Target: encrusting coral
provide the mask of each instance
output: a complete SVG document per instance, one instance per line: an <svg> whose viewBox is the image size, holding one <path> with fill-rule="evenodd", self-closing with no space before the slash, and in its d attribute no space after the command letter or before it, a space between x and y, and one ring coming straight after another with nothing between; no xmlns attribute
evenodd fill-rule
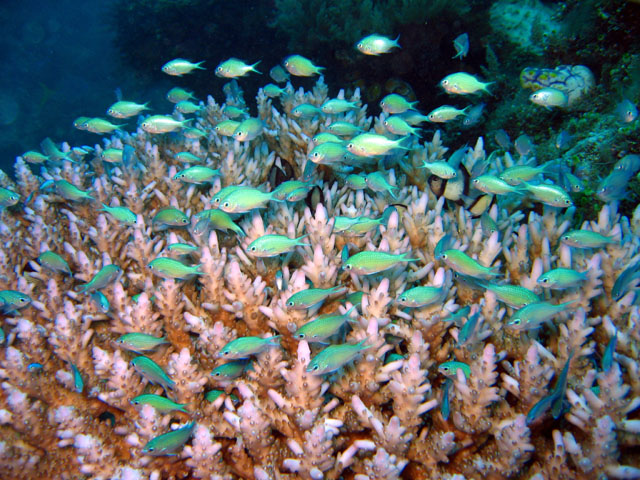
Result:
<svg viewBox="0 0 640 480"><path fill-rule="evenodd" d="M604 205L598 220L571 226L573 210L543 206L528 198L501 197L481 216L433 194L423 163L450 158L437 131L431 141L411 140L410 150L357 166L382 173L393 188L387 192L349 189L345 181L353 165L313 165L308 158L315 136L332 122L324 117L294 118L290 111L299 104L323 105L329 91L321 78L311 93L287 86L277 109L261 90L256 105L265 130L253 140L242 142L218 134L214 126L228 117L210 96L194 123L206 136L192 139L182 134L119 133L98 146L92 159L63 144L66 159L45 164L36 176L21 157L15 164L15 183L3 176L2 185L19 193L26 203L1 211L0 286L29 295L31 306L3 305L5 341L0 350L0 467L5 478L246 478L367 479L418 478L445 479L501 478L552 479L640 478L640 466L632 451L640 444L638 359L640 314L633 280L616 300L611 293L622 271L636 262L640 248L640 209L629 219L618 214L615 202ZM310 188L300 201L271 201L247 214L231 214L240 231L217 226L212 219L203 235L194 233L195 213L226 206L215 199L221 188L240 184L271 192L285 179L303 179ZM360 349L344 361L316 375L310 365L327 345L293 335L302 326L327 313L348 314L347 325L323 342ZM508 324L516 309L491 285L504 283L533 290L543 302L567 303L552 322L523 330ZM482 168L492 173L534 161L499 151L486 156L482 139L453 155L469 172ZM362 251L407 254L403 262L366 276L343 268L348 257ZM175 155L186 150L221 172L211 184L189 184L173 178L183 167ZM442 242L493 269L488 280L460 274L443 262ZM304 239L293 249L271 257L254 257L247 246L269 233ZM570 289L542 289L537 280L543 272L561 267L587 273L582 283ZM122 272L99 289L110 305L106 312L76 286L93 280L106 265L117 265ZM399 294L420 285L442 288L442 298L414 309L399 304ZM602 247L578 249L561 240L572 227L598 232L613 240ZM370 118L356 91L349 99L359 107L338 117L365 130L382 131L384 117ZM272 338L253 353L227 361L220 352L239 337ZM169 275L147 265L160 256L199 266L188 275ZM300 291L344 286L301 309L289 307L288 298ZM138 332L164 339L157 347L124 349L119 337ZM63 179L90 193L93 200L69 200L47 186ZM132 404L132 398L148 393L165 396L185 407L168 411L151 404ZM71 267L72 275L49 269L35 259L46 250L60 254ZM168 206L193 218L191 225L161 225L153 218ZM121 223L96 206L127 206L136 216L135 224ZM126 149L129 157L120 164L102 163L99 152L110 147ZM344 217L358 218L363 231L337 230ZM152 360L163 372L145 370L131 361L142 355ZM227 105L245 105L237 89L228 89ZM166 246L190 242L196 250L174 254ZM448 379L441 374L445 361L457 369ZM175 445L160 434L188 435ZM374 223L364 229L365 216Z"/></svg>

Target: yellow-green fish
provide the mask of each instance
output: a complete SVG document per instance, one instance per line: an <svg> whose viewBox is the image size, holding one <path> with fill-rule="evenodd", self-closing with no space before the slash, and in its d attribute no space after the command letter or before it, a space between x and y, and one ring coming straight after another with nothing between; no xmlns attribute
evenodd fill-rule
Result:
<svg viewBox="0 0 640 480"><path fill-rule="evenodd" d="M216 76L224 78L235 78L244 76L251 71L259 74L262 74L254 68L261 62L259 61L251 65L249 65L236 58L231 58L218 65L215 71Z"/></svg>
<svg viewBox="0 0 640 480"><path fill-rule="evenodd" d="M220 135L228 137L232 137L234 133L240 124L240 122L231 119L227 119L220 122L214 127L214 130Z"/></svg>
<svg viewBox="0 0 640 480"><path fill-rule="evenodd" d="M0 187L0 208L16 205L20 199L20 195L13 191L3 187Z"/></svg>
<svg viewBox="0 0 640 480"><path fill-rule="evenodd" d="M343 113L349 110L356 109L359 107L355 102L352 102L342 99L335 98L337 99L330 99L326 101L322 104L320 108L323 113L328 114L336 114Z"/></svg>
<svg viewBox="0 0 640 480"><path fill-rule="evenodd" d="M590 248L601 248L609 244L617 243L615 239L601 234L597 232L586 230L573 230L562 235L561 240L564 243L570 246L583 249Z"/></svg>
<svg viewBox="0 0 640 480"><path fill-rule="evenodd" d="M544 273L538 277L537 282L542 287L553 289L564 289L577 287L587 279L587 272L579 272L573 269L561 268L557 268Z"/></svg>
<svg viewBox="0 0 640 480"><path fill-rule="evenodd" d="M271 257L294 251L297 246L310 246L310 244L302 241L308 235L303 235L297 238L293 239L283 235L272 234L268 234L262 236L251 242L247 248L248 253L256 257Z"/></svg>
<svg viewBox="0 0 640 480"><path fill-rule="evenodd" d="M364 251L355 254L348 258L343 268L351 272L361 275L368 275L378 273L396 266L402 263L417 261L419 260L415 258L410 258L410 254L407 252L400 254L394 254L378 251Z"/></svg>
<svg viewBox="0 0 640 480"><path fill-rule="evenodd" d="M569 207L573 205L571 198L565 190L558 186L549 184L543 184L533 185L523 181L522 183L530 194L534 197L534 199L544 204L556 207Z"/></svg>
<svg viewBox="0 0 640 480"><path fill-rule="evenodd" d="M141 113L142 111L149 110L148 103L143 104L139 104L134 102L128 101L118 101L110 106L107 111L107 114L112 117L120 119L123 119L135 116Z"/></svg>
<svg viewBox="0 0 640 480"><path fill-rule="evenodd" d="M190 120L179 121L169 116L163 115L152 115L143 120L140 126L146 132L154 134L161 134L175 131L185 126Z"/></svg>
<svg viewBox="0 0 640 480"><path fill-rule="evenodd" d="M134 225L137 220L137 216L129 209L125 207L120 206L112 207L102 204L103 208L97 211L103 211L109 214L113 218L117 221L129 225Z"/></svg>
<svg viewBox="0 0 640 480"><path fill-rule="evenodd" d="M39 152L33 151L28 151L24 153L23 152L22 157L26 162L34 164L39 164L43 163L48 160L47 156Z"/></svg>
<svg viewBox="0 0 640 480"><path fill-rule="evenodd" d="M195 155L190 152L184 151L185 152L180 152L176 154L174 158L179 161L185 163L201 163L203 160L199 157Z"/></svg>
<svg viewBox="0 0 640 480"><path fill-rule="evenodd" d="M350 362L361 352L371 347L363 345L367 340L366 338L355 344L348 344L332 345L324 349L312 359L306 369L306 371L316 375L321 375L333 372Z"/></svg>
<svg viewBox="0 0 640 480"><path fill-rule="evenodd" d="M351 139L346 147L348 151L357 156L366 157L371 157L390 154L393 149L409 150L400 144L406 139L402 138L396 140L392 140L382 135L371 133L363 133Z"/></svg>
<svg viewBox="0 0 640 480"><path fill-rule="evenodd" d="M107 148L101 152L100 156L101 160L102 160L108 163L122 163L123 157L123 150L118 148Z"/></svg>
<svg viewBox="0 0 640 480"><path fill-rule="evenodd" d="M482 92L490 93L487 87L494 82L489 82L485 83L480 81L472 75L462 72L458 72L447 76L439 83L445 91L450 94L455 94L464 95Z"/></svg>
<svg viewBox="0 0 640 480"><path fill-rule="evenodd" d="M162 71L167 74L173 76L181 76L187 74L196 69L205 70L205 68L200 66L204 63L204 61L193 63L187 60L181 58L177 58L166 63L162 66Z"/></svg>
<svg viewBox="0 0 640 480"><path fill-rule="evenodd" d="M142 454L155 456L172 455L177 450L183 447L186 442L188 441L192 434L196 424L195 422L191 422L183 427L158 436L149 441L142 449Z"/></svg>
<svg viewBox="0 0 640 480"><path fill-rule="evenodd" d="M233 138L238 141L245 142L251 141L259 136L263 132L264 126L263 122L257 118L247 118L239 124L233 134Z"/></svg>
<svg viewBox="0 0 640 480"><path fill-rule="evenodd" d="M124 349L136 352L145 352L153 350L160 345L169 343L166 339L166 337L156 337L149 334L138 332L131 332L133 333L128 333L121 336L116 340L116 344Z"/></svg>
<svg viewBox="0 0 640 480"><path fill-rule="evenodd" d="M327 127L330 133L340 136L352 136L362 131L361 128L351 123L344 121L337 121L332 123Z"/></svg>
<svg viewBox="0 0 640 480"><path fill-rule="evenodd" d="M298 189L303 188L309 190L315 185L307 182L303 182L298 180L290 180L282 183L275 188L272 192L274 199L283 200L291 193Z"/></svg>
<svg viewBox="0 0 640 480"><path fill-rule="evenodd" d="M328 165L344 160L345 156L348 152L347 148L342 143L326 142L314 147L308 155L308 159L314 163Z"/></svg>
<svg viewBox="0 0 640 480"><path fill-rule="evenodd" d="M324 67L320 67L315 65L308 59L300 55L291 55L285 59L283 65L290 74L296 76L308 77L313 75L320 74Z"/></svg>
<svg viewBox="0 0 640 480"><path fill-rule="evenodd" d="M431 111L427 116L430 122L439 123L445 123L455 119L460 116L465 116L467 111L469 107L465 107L465 108L461 110L449 105L443 105Z"/></svg>
<svg viewBox="0 0 640 480"><path fill-rule="evenodd" d="M179 227L183 227L189 225L189 219L186 214L173 207L167 207L160 210L152 219L152 224L155 228L164 229L170 226Z"/></svg>
<svg viewBox="0 0 640 480"><path fill-rule="evenodd" d="M166 390L175 387L175 383L158 364L148 357L144 356L138 356L131 360L131 364L140 375L152 383L160 385Z"/></svg>
<svg viewBox="0 0 640 480"><path fill-rule="evenodd" d="M374 171L366 175L365 182L368 188L376 192L387 192L392 198L396 198L394 192L393 194L393 190L399 187L389 184L385 175L378 171Z"/></svg>
<svg viewBox="0 0 640 480"><path fill-rule="evenodd" d="M144 394L135 397L129 402L134 405L145 405L147 404L151 406L161 413L169 413L173 411L180 411L186 413L190 412L185 408L187 404L180 404L160 395L152 394Z"/></svg>
<svg viewBox="0 0 640 480"><path fill-rule="evenodd" d="M233 105L225 105L222 110L222 112L230 118L234 119L237 118L247 115L246 111Z"/></svg>
<svg viewBox="0 0 640 480"><path fill-rule="evenodd" d="M277 200L273 195L273 193L266 193L256 188L243 186L242 188L234 190L225 196L220 205L220 209L228 213L245 213L256 208L264 208L269 201L273 200Z"/></svg>
<svg viewBox="0 0 640 480"><path fill-rule="evenodd" d="M524 287L517 285L512 285L506 284L502 285L484 282L479 282L479 285L495 294L497 299L514 308L520 308L533 303L540 302L540 298L532 291Z"/></svg>
<svg viewBox="0 0 640 480"><path fill-rule="evenodd" d="M575 302L575 300L556 305L546 302L539 302L530 304L516 311L512 316L506 326L511 329L516 331L531 330L540 327L543 323L548 321L558 314L566 310L567 306Z"/></svg>
<svg viewBox="0 0 640 480"><path fill-rule="evenodd" d="M111 265L106 265L99 271L93 277L88 283L80 285L78 288L78 292L83 293L90 293L94 291L102 289L118 280L122 273L122 269L118 265L109 264Z"/></svg>
<svg viewBox="0 0 640 480"><path fill-rule="evenodd" d="M90 132L100 134L110 133L118 129L124 125L113 124L106 119L98 118L91 118L86 121L82 123L80 129L89 131Z"/></svg>
<svg viewBox="0 0 640 480"><path fill-rule="evenodd" d="M405 119L398 115L392 115L383 121L383 124L388 131L393 134L403 136L414 135L420 137L418 129L410 125Z"/></svg>
<svg viewBox="0 0 640 480"><path fill-rule="evenodd" d="M223 395L227 395L223 390L209 390L205 395L205 399L209 402L215 402L219 397ZM228 397L233 401L231 402L235 403L239 402L239 400L237 396L233 394L228 395Z"/></svg>
<svg viewBox="0 0 640 480"><path fill-rule="evenodd" d="M400 45L398 44L399 36L394 40L384 36L376 34L372 34L361 39L356 45L357 50L366 55L372 55L376 56L381 54L388 53L393 48L400 48Z"/></svg>
<svg viewBox="0 0 640 480"><path fill-rule="evenodd" d="M14 312L18 310L26 307L31 304L32 300L31 297L21 292L14 290L0 290L0 310L6 313L10 312Z"/></svg>
<svg viewBox="0 0 640 480"><path fill-rule="evenodd" d="M178 102L175 106L175 110L183 114L189 114L194 113L199 111L201 107L193 102L186 100Z"/></svg>
<svg viewBox="0 0 640 480"><path fill-rule="evenodd" d="M314 136L312 140L315 145L318 145L329 142L338 143L343 143L343 140L335 134L328 132L321 132Z"/></svg>
<svg viewBox="0 0 640 480"><path fill-rule="evenodd" d="M186 255L191 254L198 251L199 247L181 242L178 242L167 245L167 250L172 253L175 253L179 255Z"/></svg>
<svg viewBox="0 0 640 480"><path fill-rule="evenodd" d="M89 192L80 189L66 180L56 180L54 184L56 191L59 195L67 200L74 201L89 200L93 200L93 198Z"/></svg>
<svg viewBox="0 0 640 480"><path fill-rule="evenodd" d="M167 100L171 102L176 104L182 101L186 100L195 99L192 92L190 92L178 87L173 87L167 94Z"/></svg>
<svg viewBox="0 0 640 480"><path fill-rule="evenodd" d="M414 308L419 308L443 301L446 296L446 291L443 287L425 286L419 286L406 290L396 299L396 303L397 303L405 307Z"/></svg>
<svg viewBox="0 0 640 480"><path fill-rule="evenodd" d="M428 170L431 174L443 179L449 179L456 178L458 174L457 169L452 166L448 163L444 161L426 162L426 160L420 168L424 168Z"/></svg>
<svg viewBox="0 0 640 480"><path fill-rule="evenodd" d="M501 172L498 176L500 178L510 185L515 186L520 184L523 182L528 182L539 174L549 173L553 168L550 163L545 163L545 164L535 167L527 165L516 165L508 168Z"/></svg>
<svg viewBox="0 0 640 480"><path fill-rule="evenodd" d="M39 255L37 259L39 264L44 267L55 272L65 273L71 275L72 273L70 268L67 262L58 254L52 251L45 251Z"/></svg>
<svg viewBox="0 0 640 480"><path fill-rule="evenodd" d="M380 105L381 109L386 113L391 114L402 114L408 110L413 109L418 102L417 101L411 102L407 101L403 96L393 93L386 96L381 100Z"/></svg>
<svg viewBox="0 0 640 480"><path fill-rule="evenodd" d="M201 221L206 220L205 224L200 225L200 227L212 228L225 231L231 230L241 236L245 236L245 232L234 222L228 214L218 209L209 209L198 213L194 217L199 220L196 226L197 228Z"/></svg>
<svg viewBox="0 0 640 480"><path fill-rule="evenodd" d="M477 177L472 180L472 185L477 189L485 193L496 195L519 194L523 194L523 190L522 187L511 185L504 180L496 176L488 174L484 174Z"/></svg>
<svg viewBox="0 0 640 480"><path fill-rule="evenodd" d="M496 270L497 267L492 268L483 266L478 262L463 252L455 249L450 249L445 251L440 255L440 259L444 261L446 265L458 273L476 278L485 278L500 275Z"/></svg>
<svg viewBox="0 0 640 480"><path fill-rule="evenodd" d="M336 313L322 315L298 328L293 337L300 340L305 340L310 343L315 342L323 342L328 338L336 334L345 323L352 320L349 314L357 307L353 306L344 314L334 314Z"/></svg>
<svg viewBox="0 0 640 480"><path fill-rule="evenodd" d="M165 257L159 257L150 262L148 266L154 274L166 279L177 279L184 280L196 275L203 275L204 273L199 270L200 265L190 266L183 264L177 260Z"/></svg>
<svg viewBox="0 0 640 480"><path fill-rule="evenodd" d="M367 186L365 177L361 175L355 174L349 174L345 179L345 185L351 189L356 190L362 190Z"/></svg>
<svg viewBox="0 0 640 480"><path fill-rule="evenodd" d="M340 285L326 289L316 288L311 288L299 291L290 296L286 303L286 307L296 310L302 310L310 308L325 300L330 296L337 293L343 293L347 289Z"/></svg>
<svg viewBox="0 0 640 480"><path fill-rule="evenodd" d="M263 87L263 90L266 96L270 98L274 98L278 97L283 94L286 90L277 86L277 85L269 83Z"/></svg>
<svg viewBox="0 0 640 480"><path fill-rule="evenodd" d="M264 338L253 336L239 337L229 342L222 348L218 354L219 357L231 360L244 359L262 352L272 346L279 346L279 341L280 335Z"/></svg>
<svg viewBox="0 0 640 480"><path fill-rule="evenodd" d="M220 175L220 171L216 169L212 169L208 167L197 165L198 166L193 166L176 173L173 178L175 180L180 180L186 183L197 184L202 184L212 182L215 177Z"/></svg>

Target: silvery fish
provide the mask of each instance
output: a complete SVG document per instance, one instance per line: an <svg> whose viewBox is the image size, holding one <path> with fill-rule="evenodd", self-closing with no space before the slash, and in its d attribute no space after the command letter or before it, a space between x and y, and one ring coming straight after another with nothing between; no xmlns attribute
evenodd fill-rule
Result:
<svg viewBox="0 0 640 480"><path fill-rule="evenodd" d="M624 123L630 123L634 121L638 116L638 109L629 99L625 99L618 103L615 109L615 113L620 121Z"/></svg>
<svg viewBox="0 0 640 480"><path fill-rule="evenodd" d="M392 115L383 121L383 124L388 131L393 134L402 136L413 135L420 137L420 134L418 133L418 129L410 125L405 119L398 115Z"/></svg>
<svg viewBox="0 0 640 480"><path fill-rule="evenodd" d="M522 134L515 140L514 145L518 153L522 156L526 156L534 150L535 146L529 136L525 134Z"/></svg>
<svg viewBox="0 0 640 480"><path fill-rule="evenodd" d="M494 293L499 300L514 308L521 308L532 303L540 302L540 298L532 291L524 287L517 285L508 285L510 284L500 285L491 283L479 282L479 285L488 290Z"/></svg>
<svg viewBox="0 0 640 480"><path fill-rule="evenodd" d="M285 59L283 64L285 68L291 75L307 77L320 74L324 67L320 67L315 65L308 59L300 55L291 55Z"/></svg>
<svg viewBox="0 0 640 480"><path fill-rule="evenodd" d="M107 114L112 117L122 119L131 117L135 116L139 114L145 110L149 110L148 103L143 104L139 104L134 102L128 101L118 101L110 106L107 111Z"/></svg>
<svg viewBox="0 0 640 480"><path fill-rule="evenodd" d="M540 184L534 185L526 182L522 182L527 191L532 195L534 199L547 205L563 208L572 206L573 202L568 193L558 186L549 184Z"/></svg>
<svg viewBox="0 0 640 480"><path fill-rule="evenodd" d="M176 173L173 178L175 180L180 180L187 183L198 184L211 183L216 176L220 176L220 171L216 169L212 169L206 166L196 165Z"/></svg>
<svg viewBox="0 0 640 480"><path fill-rule="evenodd" d="M387 192L392 198L396 198L393 192L397 187L388 183L387 178L380 172L375 171L366 175L365 180L367 187L372 190L376 192Z"/></svg>
<svg viewBox="0 0 640 480"><path fill-rule="evenodd" d="M109 214L113 218L117 221L129 225L134 225L137 220L137 216L129 209L125 207L119 206L111 207L103 203L103 208L97 211L103 211Z"/></svg>
<svg viewBox="0 0 640 480"><path fill-rule="evenodd" d="M195 99L192 92L187 91L179 87L173 87L167 94L167 100L172 103L176 104L182 101L191 99Z"/></svg>
<svg viewBox="0 0 640 480"><path fill-rule="evenodd" d="M423 162L423 164L420 168L424 168L428 170L431 174L443 179L449 179L456 178L458 174L457 169L453 167L448 163L444 161L437 161L435 162Z"/></svg>
<svg viewBox="0 0 640 480"><path fill-rule="evenodd" d="M629 287L633 284L634 280L640 279L640 262L636 262L626 268L623 272L619 274L615 281L611 291L611 295L614 301L618 301L626 294Z"/></svg>
<svg viewBox="0 0 640 480"><path fill-rule="evenodd" d="M556 305L546 302L542 302L532 303L516 311L512 316L506 326L511 329L517 331L538 329L544 322L549 321L558 314L566 310L566 307L575 302L575 300Z"/></svg>
<svg viewBox="0 0 640 480"><path fill-rule="evenodd" d="M372 157L380 155L386 155L390 154L392 150L397 149L408 150L408 148L401 145L405 138L401 138L396 140L391 140L384 136L372 133L363 133L351 139L346 147L348 151L357 156L366 157Z"/></svg>
<svg viewBox="0 0 640 480"><path fill-rule="evenodd" d="M391 114L402 114L408 110L413 109L418 102L417 101L411 102L407 101L403 96L393 93L386 96L381 100L380 105L381 109L386 113Z"/></svg>
<svg viewBox="0 0 640 480"><path fill-rule="evenodd" d="M449 94L454 94L463 95L480 93L484 92L489 94L488 86L494 82L482 82L472 75L464 72L458 72L447 76L440 82L440 86Z"/></svg>
<svg viewBox="0 0 640 480"><path fill-rule="evenodd" d="M58 254L52 251L45 251L38 256L37 260L40 265L49 269L55 272L65 273L71 275L72 273L70 268L67 262Z"/></svg>
<svg viewBox="0 0 640 480"><path fill-rule="evenodd" d="M466 113L466 115L462 122L465 127L473 126L479 122L481 118L485 108L486 104L485 103L481 103L470 107Z"/></svg>
<svg viewBox="0 0 640 480"><path fill-rule="evenodd" d="M179 121L169 116L163 115L154 115L146 118L140 125L143 130L149 133L156 134L169 133L177 130L185 126L190 120Z"/></svg>
<svg viewBox="0 0 640 480"><path fill-rule="evenodd" d="M201 66L204 61L193 63L185 59L177 58L166 63L162 66L161 70L165 73L169 75L176 76L181 76L187 74L196 69L205 70L205 68Z"/></svg>
<svg viewBox="0 0 640 480"><path fill-rule="evenodd" d="M561 241L570 246L583 249L590 248L602 248L609 244L617 243L615 239L601 234L600 233L587 230L575 230L568 232L561 236Z"/></svg>
<svg viewBox="0 0 640 480"><path fill-rule="evenodd" d="M266 203L273 200L277 200L273 193L266 193L256 188L243 186L228 193L220 203L220 209L228 213L245 213L253 209L266 207Z"/></svg>
<svg viewBox="0 0 640 480"><path fill-rule="evenodd" d="M322 104L320 108L323 113L328 114L336 114L343 113L349 110L356 109L359 107L355 102L351 102L343 99L335 98L337 99L328 99Z"/></svg>
<svg viewBox="0 0 640 480"><path fill-rule="evenodd" d="M361 39L356 45L357 50L366 55L372 55L376 56L381 54L388 53L393 48L400 48L400 45L398 44L399 36L394 40L384 36L375 34L371 34Z"/></svg>

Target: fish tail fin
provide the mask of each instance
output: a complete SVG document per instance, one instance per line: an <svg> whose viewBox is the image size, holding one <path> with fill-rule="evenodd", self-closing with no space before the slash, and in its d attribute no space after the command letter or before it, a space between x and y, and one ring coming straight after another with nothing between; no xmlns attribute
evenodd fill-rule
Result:
<svg viewBox="0 0 640 480"><path fill-rule="evenodd" d="M205 61L201 61L197 63L196 62L195 67L197 69L206 70L206 68L201 66L201 65L206 62Z"/></svg>
<svg viewBox="0 0 640 480"><path fill-rule="evenodd" d="M420 259L416 258L410 258L411 255L410 252L404 252L401 256L401 260L409 262L410 261L417 261Z"/></svg>
<svg viewBox="0 0 640 480"><path fill-rule="evenodd" d="M488 94L492 96L494 95L488 87L491 85L495 84L497 82L486 82L488 83L484 83L482 88L480 89L482 90Z"/></svg>
<svg viewBox="0 0 640 480"><path fill-rule="evenodd" d="M252 71L256 73L261 74L263 73L259 71L254 68L262 61L260 60L250 66Z"/></svg>
<svg viewBox="0 0 640 480"><path fill-rule="evenodd" d="M398 42L400 37L400 34L399 34L392 43L393 45L399 48L402 48L399 44Z"/></svg>

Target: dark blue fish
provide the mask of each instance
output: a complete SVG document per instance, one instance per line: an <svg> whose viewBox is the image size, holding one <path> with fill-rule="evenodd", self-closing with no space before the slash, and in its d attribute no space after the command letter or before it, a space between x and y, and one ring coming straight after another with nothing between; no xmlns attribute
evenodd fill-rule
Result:
<svg viewBox="0 0 640 480"><path fill-rule="evenodd" d="M612 297L614 301L618 301L628 292L628 287L632 284L633 280L637 279L640 275L640 262L636 262L628 267L617 277L611 292Z"/></svg>
<svg viewBox="0 0 640 480"><path fill-rule="evenodd" d="M617 329L614 335L610 339L602 357L602 370L607 373L611 368L613 364L614 360L614 356L617 340Z"/></svg>
<svg viewBox="0 0 640 480"><path fill-rule="evenodd" d="M475 330L480 316L478 311L475 314L468 318L468 319L462 327L459 332L458 337L458 346L463 346L472 336Z"/></svg>
<svg viewBox="0 0 640 480"><path fill-rule="evenodd" d="M556 137L555 145L558 150L563 150L568 149L573 139L573 138L566 130L562 130Z"/></svg>
<svg viewBox="0 0 640 480"><path fill-rule="evenodd" d="M451 387L454 381L450 378L446 378L443 384L443 394L441 406L441 414L445 421L448 420L450 413L450 400L449 396Z"/></svg>
<svg viewBox="0 0 640 480"><path fill-rule="evenodd" d="M502 129L501 129L497 131L496 132L494 136L495 140L501 148L507 151L511 148L512 144L511 140L507 132Z"/></svg>
<svg viewBox="0 0 640 480"><path fill-rule="evenodd" d="M72 363L71 366L73 375L75 392L82 393L84 387L84 383L80 372L76 366L76 365Z"/></svg>
<svg viewBox="0 0 640 480"><path fill-rule="evenodd" d="M569 367L573 355L573 351L571 351L567 360L559 376L553 391L552 394L555 397L552 403L552 415L554 419L558 419L562 412L563 401L565 396L567 384Z"/></svg>

